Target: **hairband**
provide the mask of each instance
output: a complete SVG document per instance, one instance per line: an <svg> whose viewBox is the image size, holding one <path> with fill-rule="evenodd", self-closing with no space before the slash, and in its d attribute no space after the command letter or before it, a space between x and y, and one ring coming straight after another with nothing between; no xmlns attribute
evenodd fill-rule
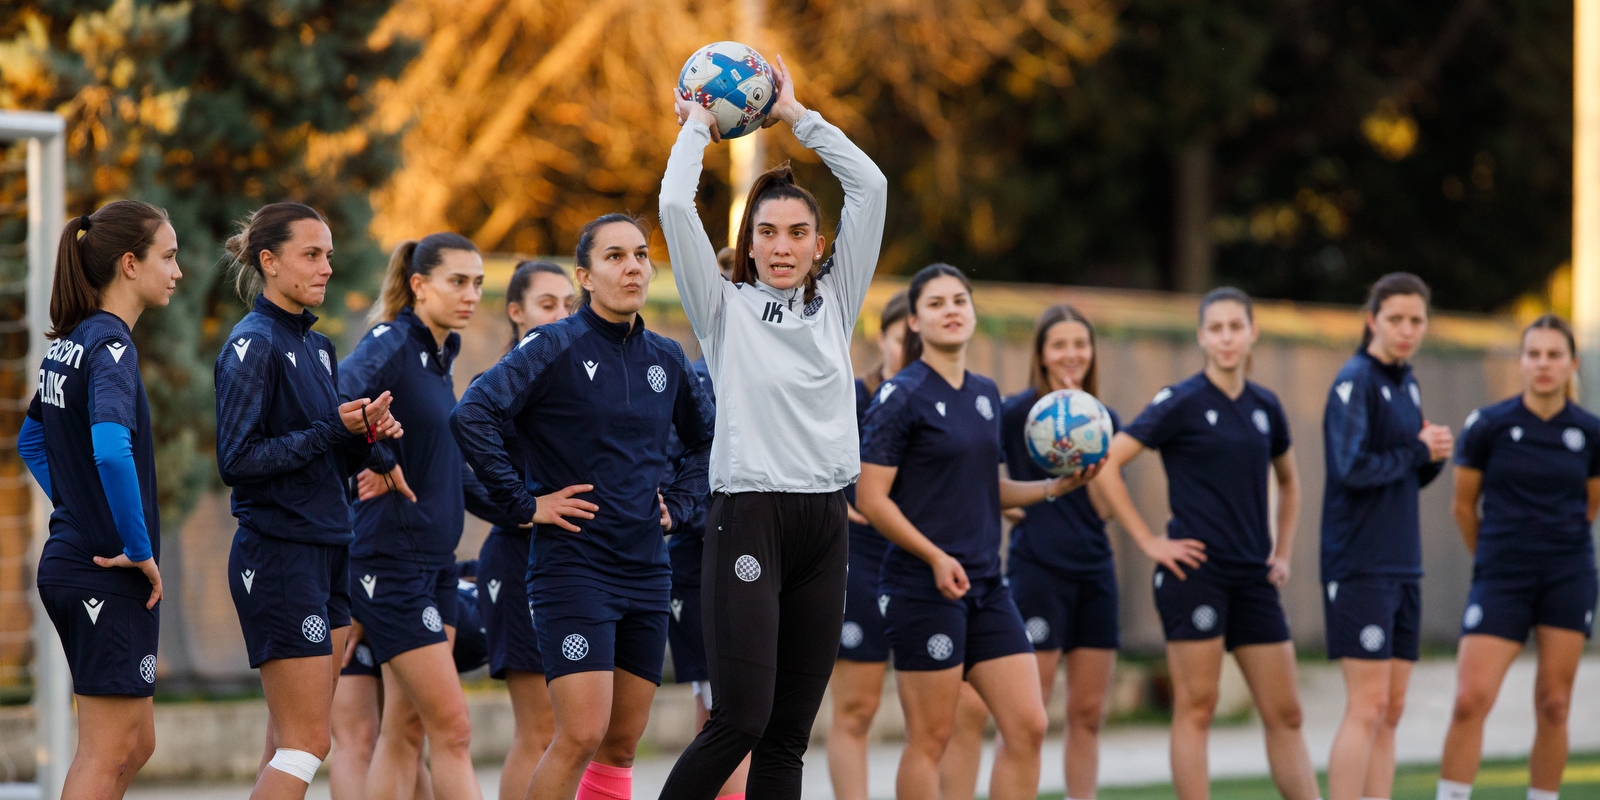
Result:
<svg viewBox="0 0 1600 800"><path fill-rule="evenodd" d="M81 232L87 232L91 226L91 218L86 214L79 216L78 221Z"/></svg>

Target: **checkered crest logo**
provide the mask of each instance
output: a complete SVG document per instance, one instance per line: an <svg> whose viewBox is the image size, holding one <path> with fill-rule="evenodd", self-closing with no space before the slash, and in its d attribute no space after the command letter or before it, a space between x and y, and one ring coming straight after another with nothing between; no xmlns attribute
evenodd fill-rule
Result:
<svg viewBox="0 0 1600 800"><path fill-rule="evenodd" d="M147 683L153 683L156 676L156 659L155 655L151 654L144 657L139 664L139 673L141 678Z"/></svg>
<svg viewBox="0 0 1600 800"><path fill-rule="evenodd" d="M658 365L652 365L647 372L647 380L650 386L655 392L659 393L664 391L666 387L667 379L664 369Z"/></svg>
<svg viewBox="0 0 1600 800"><path fill-rule="evenodd" d="M947 660L953 653L953 642L949 636L939 633L930 637L927 643L927 651L930 657L937 661Z"/></svg>
<svg viewBox="0 0 1600 800"><path fill-rule="evenodd" d="M1261 409L1256 409L1251 416L1253 423L1260 433L1265 434L1270 434L1270 421L1266 412Z"/></svg>
<svg viewBox="0 0 1600 800"><path fill-rule="evenodd" d="M994 412L992 404L987 396L980 395L975 401L976 411L987 420L994 420Z"/></svg>
<svg viewBox="0 0 1600 800"><path fill-rule="evenodd" d="M1218 621L1217 611L1211 605L1201 605L1194 609L1192 616L1192 623L1197 630L1204 632L1212 630Z"/></svg>
<svg viewBox="0 0 1600 800"><path fill-rule="evenodd" d="M1050 631L1049 623L1041 617L1032 617L1027 620L1025 624L1026 632L1031 643L1037 645L1043 643L1048 638Z"/></svg>
<svg viewBox="0 0 1600 800"><path fill-rule="evenodd" d="M1475 629L1481 622L1483 618L1483 610L1480 604L1474 603L1467 608L1464 615L1463 622L1464 627L1471 629Z"/></svg>
<svg viewBox="0 0 1600 800"><path fill-rule="evenodd" d="M441 631L443 627L441 615L435 606L430 606L425 608L422 614L422 622L425 628L430 631L436 633Z"/></svg>
<svg viewBox="0 0 1600 800"><path fill-rule="evenodd" d="M301 626L303 636L309 641L316 643L321 643L326 639L327 631L326 621L318 615L311 615L304 619Z"/></svg>
<svg viewBox="0 0 1600 800"><path fill-rule="evenodd" d="M374 657L370 648L366 643L360 643L357 646L354 656L358 663L370 669L375 666L375 662Z"/></svg>
<svg viewBox="0 0 1600 800"><path fill-rule="evenodd" d="M851 621L847 621L843 625L841 633L841 646L847 649L853 649L859 646L862 642L864 638L864 633L861 627L858 623Z"/></svg>
<svg viewBox="0 0 1600 800"><path fill-rule="evenodd" d="M1386 638L1383 629L1375 624L1370 624L1362 629L1359 635L1360 644L1367 652L1378 652L1383 646Z"/></svg>
<svg viewBox="0 0 1600 800"><path fill-rule="evenodd" d="M1570 427L1565 429L1562 435L1562 440L1565 446L1572 452L1579 452L1584 449L1586 442L1586 437L1581 429L1574 427Z"/></svg>
<svg viewBox="0 0 1600 800"><path fill-rule="evenodd" d="M745 582L753 582L759 578L762 570L760 564L752 555L742 555L736 561L734 567L736 577Z"/></svg>
<svg viewBox="0 0 1600 800"><path fill-rule="evenodd" d="M582 660L589 653L589 645L585 637L579 634L570 634L563 639L561 648L563 656L572 661Z"/></svg>
<svg viewBox="0 0 1600 800"><path fill-rule="evenodd" d="M332 374L330 354L324 349L319 349L319 357L322 364L330 375Z"/></svg>

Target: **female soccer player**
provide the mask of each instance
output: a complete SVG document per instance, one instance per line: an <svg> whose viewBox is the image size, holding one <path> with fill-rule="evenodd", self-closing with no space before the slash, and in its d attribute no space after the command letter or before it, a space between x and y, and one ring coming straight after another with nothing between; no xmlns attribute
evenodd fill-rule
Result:
<svg viewBox="0 0 1600 800"><path fill-rule="evenodd" d="M67 222L59 241L50 310L52 342L40 366L38 388L22 427L16 448L54 507L37 574L38 591L66 651L78 712L78 744L62 790L67 797L121 797L154 750L153 698L162 581L157 562L160 542L151 421L131 331L145 309L166 307L180 277L176 235L164 210L138 201L117 201Z"/></svg>
<svg viewBox="0 0 1600 800"><path fill-rule="evenodd" d="M1524 389L1520 395L1473 412L1466 421L1456 456L1454 514L1468 548L1475 554L1474 579L1462 625L1455 710L1445 742L1437 796L1442 800L1468 800L1481 757L1483 725L1509 668L1532 630L1537 640L1536 730L1530 762L1529 800L1556 800L1567 757L1567 720L1575 676L1587 636L1591 636L1598 586L1591 526L1600 507L1600 419L1569 400L1577 363L1574 334L1562 318L1545 314L1523 332L1520 362Z"/></svg>
<svg viewBox="0 0 1600 800"><path fill-rule="evenodd" d="M513 709L514 730L500 779L500 800L523 800L530 778L552 737L554 722L545 677L545 668L532 620L526 584L532 529L513 525L494 525L480 550L478 569L478 606L485 624L491 677L505 680ZM570 278L558 265L544 261L523 261L516 266L506 291L508 316L512 332L510 347L514 348L529 331L568 317L577 301ZM509 424L501 429L514 465L521 471L523 462L520 448L515 445L515 428Z"/></svg>
<svg viewBox="0 0 1600 800"><path fill-rule="evenodd" d="M799 797L803 754L835 659L845 596L848 537L845 489L859 473L859 442L854 417L849 341L880 250L888 181L872 162L837 129L796 101L793 83L780 56L775 67L777 96L770 119L787 121L802 144L816 151L842 184L845 198L834 255L826 264L819 208L812 194L795 184L786 164L757 176L739 230L732 280L723 280L694 202L704 148L715 135L715 121L705 107L675 95L681 130L669 161L660 198L663 232L674 261L673 276L723 402L711 459L712 504L708 518L702 589L710 678L717 702L706 725L680 758L663 790L663 797L709 800L746 755L753 752L748 793L760 797Z"/></svg>
<svg viewBox="0 0 1600 800"><path fill-rule="evenodd" d="M937 263L918 272L909 284L906 366L881 387L865 418L858 500L862 512L890 542L881 567L878 600L894 659L907 733L896 782L896 796L904 800L939 796L939 764L948 741L963 679L973 686L995 716L999 739L989 796L998 800L1036 796L1041 746L1047 721L1038 686L1037 665L1021 618L1000 573L1000 509L1051 500L1088 482L1097 471L1092 468L1072 477L1022 483L1001 477L1000 398L994 382L965 370L966 350L976 326L969 283L957 268Z"/></svg>
<svg viewBox="0 0 1600 800"><path fill-rule="evenodd" d="M332 236L321 214L306 205L283 202L260 207L226 244L236 269L236 290L254 307L232 330L216 362L217 460L223 482L233 487L232 509L240 524L230 552L229 581L253 669L259 667L269 710L267 749L252 797L301 799L330 747L330 706L350 621L348 560L352 531L345 482L370 454L372 442L399 437L403 429L390 413L390 394L339 403L334 345L311 327L317 319L308 309L322 304L331 272Z"/></svg>
<svg viewBox="0 0 1600 800"><path fill-rule="evenodd" d="M1228 286L1210 291L1200 302L1198 342L1205 355L1205 370L1183 382L1161 389L1140 416L1114 437L1100 482L1114 514L1141 549L1155 563L1154 598L1162 619L1174 689L1171 756L1174 787L1180 799L1209 797L1207 739L1216 704L1224 650L1231 651L1244 674L1265 728L1268 761L1278 790L1289 800L1310 800L1320 795L1301 727L1294 649L1277 591L1287 582L1299 500L1299 487L1286 418L1274 393L1246 379L1250 353L1257 336L1250 297ZM1166 537L1156 536L1137 512L1120 471L1147 448L1159 449L1167 477L1171 519ZM1276 544L1268 520L1268 471L1276 478L1279 494Z"/></svg>
<svg viewBox="0 0 1600 800"><path fill-rule="evenodd" d="M575 256L584 303L575 315L533 331L510 353L469 387L452 418L458 441L497 504L534 523L528 586L555 718L555 735L533 774L527 796L532 799L630 797L632 760L662 671L670 600L670 570L662 533L706 492L705 473L714 422L711 406L676 342L646 330L637 312L645 303L651 271L647 235L635 218L609 213L583 227ZM536 498L506 455L502 427L514 422L532 484L565 488ZM674 427L687 452L680 466L669 463L668 444Z"/></svg>
<svg viewBox="0 0 1600 800"><path fill-rule="evenodd" d="M1338 659L1346 684L1347 704L1329 759L1330 800L1390 797L1393 778L1396 727L1401 717L1410 674L1418 655L1421 561L1418 492L1439 474L1454 445L1449 428L1427 422L1421 407L1421 394L1408 362L1421 344L1427 324L1428 287L1414 275L1393 272L1374 283L1365 306L1365 325L1360 350L1342 366L1327 396L1324 426L1326 481L1321 527L1321 566L1329 659Z"/></svg>
<svg viewBox="0 0 1600 800"><path fill-rule="evenodd" d="M1041 693L1047 706L1064 653L1067 679L1065 757L1066 797L1090 800L1096 795L1099 753L1098 740L1119 643L1116 575L1104 521L1112 511L1098 483L1094 483L1053 501L1030 505L1012 530L1007 570L1013 594L1038 660ZM1094 329L1085 316L1070 305L1056 305L1042 312L1034 331L1029 388L1002 403L1001 423L1007 468L1013 480L1041 480L1050 476L1031 459L1025 440L1027 415L1039 398L1057 390L1074 389L1096 395L1098 379ZM1114 410L1111 415L1114 432L1122 426Z"/></svg>
<svg viewBox="0 0 1600 800"><path fill-rule="evenodd" d="M827 742L828 766L835 797L844 800L868 800L868 736L882 697L888 654L883 617L876 606L878 575L888 543L852 506L849 527L849 570L839 654L832 674L832 717ZM909 305L903 291L889 299L881 314L877 341L881 362L855 383L858 425L879 388L901 368ZM853 506L855 491L853 485L846 493Z"/></svg>
<svg viewBox="0 0 1600 800"><path fill-rule="evenodd" d="M455 233L436 233L398 245L389 261L380 295L368 318L374 325L341 364L338 387L344 400L393 393L392 412L407 423L409 436L396 442L376 444L356 480L355 537L350 550L352 576L357 580L352 613L376 662L384 667L385 717L367 779L368 796L391 797L412 786L425 732L435 795L443 800L480 796L470 754L471 724L452 656L457 620L455 550L461 536L465 509L489 520L499 520L499 509L490 504L463 461L448 424L456 399L452 381L454 361L461 348L460 333L469 323L482 296L483 262L473 242ZM400 723L420 719L420 730Z"/></svg>

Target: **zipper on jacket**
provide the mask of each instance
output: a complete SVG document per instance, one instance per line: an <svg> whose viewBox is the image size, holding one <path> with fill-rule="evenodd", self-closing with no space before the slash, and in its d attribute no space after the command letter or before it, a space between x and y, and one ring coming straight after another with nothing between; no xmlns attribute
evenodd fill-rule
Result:
<svg viewBox="0 0 1600 800"><path fill-rule="evenodd" d="M622 364L622 370L624 375L625 401L628 406L632 407L631 396L631 382L629 378L629 374L626 347L629 337L625 335L619 347Z"/></svg>

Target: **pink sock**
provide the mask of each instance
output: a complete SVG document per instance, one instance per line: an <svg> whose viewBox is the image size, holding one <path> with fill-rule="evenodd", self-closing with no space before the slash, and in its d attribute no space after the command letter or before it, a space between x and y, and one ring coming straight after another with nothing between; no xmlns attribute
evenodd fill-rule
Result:
<svg viewBox="0 0 1600 800"><path fill-rule="evenodd" d="M605 765L591 760L582 778L575 800L632 800L632 767L620 767Z"/></svg>
<svg viewBox="0 0 1600 800"><path fill-rule="evenodd" d="M745 792L733 793L735 794L719 795L716 800L745 800L746 796Z"/></svg>

